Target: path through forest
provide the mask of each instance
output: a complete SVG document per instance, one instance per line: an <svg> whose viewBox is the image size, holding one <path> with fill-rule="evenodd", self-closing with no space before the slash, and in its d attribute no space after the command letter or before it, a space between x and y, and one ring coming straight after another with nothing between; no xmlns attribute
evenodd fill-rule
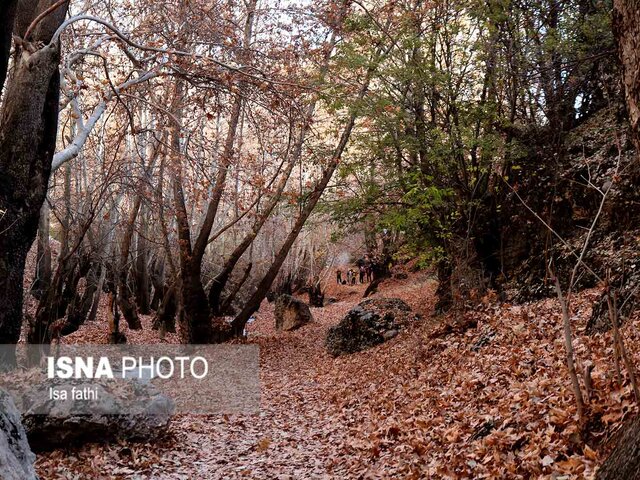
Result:
<svg viewBox="0 0 640 480"><path fill-rule="evenodd" d="M262 411L257 415L194 416L181 414L172 425L169 439L160 445L131 444L106 447L94 445L74 451L74 455L67 457L61 451L40 458L39 473L47 478L71 478L91 471L100 472L106 478L207 479L243 477L252 478L331 478L357 474L366 466L361 462L354 462L353 453L358 447L358 439L352 436L352 429L359 429L356 409L344 409L345 391L348 387L348 377L342 378L348 371L343 369L348 359L333 360L325 351L324 340L328 328L338 322L348 310L360 301L366 285L344 286L328 292L340 298L338 302L313 311L315 322L297 331L278 333L274 329L273 306L265 302L250 329L249 340L261 346ZM411 287L402 282L382 293L402 297L415 308L427 313L432 303L433 282L424 276ZM70 337L72 342L101 341L106 331L97 323ZM149 328L139 332L127 332L128 337L138 343L149 341ZM367 353L355 355L366 361ZM169 336L167 341L176 341L177 337Z"/></svg>
<svg viewBox="0 0 640 480"><path fill-rule="evenodd" d="M593 428L592 448L577 441L575 410L566 375L561 344L561 324L557 302L551 299L521 306L498 304L491 298L478 299L477 306L461 316L430 317L436 284L425 274L412 274L408 279L384 284L377 296L400 297L424 317L414 328L371 350L333 359L323 349L326 329L339 321L361 298L363 287L342 287L340 302L313 311L316 321L295 332L275 333L272 305L264 304L248 338L261 347L262 407L259 415L200 416L184 415L174 420L169 438L154 444L89 445L39 456L37 465L42 478L201 479L246 478L262 479L335 478L524 478L562 474L567 478L589 478L606 450L597 447L605 444L620 421L634 411L631 388L615 388L609 337L605 335L586 336L583 332L597 290L587 291L575 298L576 349L594 357L592 406L600 423ZM625 334L636 360L640 357L637 316ZM88 325L82 335L89 338L98 325ZM137 344L150 330L130 336Z"/></svg>

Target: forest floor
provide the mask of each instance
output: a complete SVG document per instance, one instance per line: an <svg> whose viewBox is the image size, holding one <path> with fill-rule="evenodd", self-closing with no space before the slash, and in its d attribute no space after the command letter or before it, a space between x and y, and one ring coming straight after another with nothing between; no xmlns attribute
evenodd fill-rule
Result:
<svg viewBox="0 0 640 480"><path fill-rule="evenodd" d="M564 361L559 304L551 299L520 306L496 303L492 298L479 299L476 308L461 316L432 317L436 282L425 273L417 273L404 280L392 280L382 285L376 296L404 298L424 318L413 327L382 345L363 352L334 359L324 349L325 332L360 300L365 286L329 288L329 296L338 297L338 303L312 310L316 321L295 332L277 333L274 328L273 307L265 302L249 332L248 341L260 345L262 397L259 415L180 415L173 420L168 437L156 443L91 444L39 455L36 466L42 479L208 479L241 478L268 479L425 478L590 478L607 449L607 443L624 418L636 411L630 387L616 387L610 334L587 336L582 333L597 291L586 291L574 298L575 348L580 359L593 361L592 426L587 445L578 439L574 405ZM106 327L100 320L84 327L67 341L101 343L106 341ZM640 356L640 320L637 316L622 329L636 363ZM145 331L126 333L131 343L159 342L154 331L149 330L150 317L144 317ZM165 341L178 341L170 335Z"/></svg>

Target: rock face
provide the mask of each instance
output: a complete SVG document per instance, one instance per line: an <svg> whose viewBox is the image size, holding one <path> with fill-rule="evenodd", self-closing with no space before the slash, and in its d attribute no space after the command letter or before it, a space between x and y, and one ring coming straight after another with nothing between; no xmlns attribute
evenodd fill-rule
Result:
<svg viewBox="0 0 640 480"><path fill-rule="evenodd" d="M133 388L136 402L128 402L112 393L106 388L100 388L97 400L85 403L85 407L80 407L78 402L54 401L49 399L49 385L30 391L23 399L25 410L22 419L30 442L35 451L40 451L50 449L82 441L104 441L125 439L146 441L155 438L166 431L174 410L174 404L172 400L157 390L153 385L133 382L126 388ZM95 384L88 385L79 384L74 385L78 390L87 387L95 388ZM71 388L71 385L59 385L55 388Z"/></svg>
<svg viewBox="0 0 640 480"><path fill-rule="evenodd" d="M37 480L34 468L34 463L36 458L29 446L26 434L20 418L20 414L9 394L0 389L0 477L4 480Z"/></svg>
<svg viewBox="0 0 640 480"><path fill-rule="evenodd" d="M329 329L325 342L328 352L334 357L363 350L384 342L396 336L403 327L417 318L406 303L399 299L391 298L376 298L365 300L349 311L339 324Z"/></svg>
<svg viewBox="0 0 640 480"><path fill-rule="evenodd" d="M289 295L280 295L276 301L274 315L275 313L276 329L288 331L297 329L306 324L313 321L313 317L310 310L309 306L305 303Z"/></svg>

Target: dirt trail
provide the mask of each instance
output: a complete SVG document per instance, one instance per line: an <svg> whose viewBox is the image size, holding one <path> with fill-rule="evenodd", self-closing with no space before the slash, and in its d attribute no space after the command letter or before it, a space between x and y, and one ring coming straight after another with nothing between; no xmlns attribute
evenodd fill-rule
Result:
<svg viewBox="0 0 640 480"><path fill-rule="evenodd" d="M581 372L586 359L593 363L591 412L594 422L589 443L578 442L575 405L566 373L559 306L553 298L525 305L500 304L490 297L478 299L474 308L435 319L429 316L434 304L435 282L422 274L412 274L407 280L384 284L377 296L400 297L425 317L410 330L370 350L333 359L325 353L324 340L327 328L336 323L359 300L363 287L329 292L329 297L340 293L339 302L322 309L313 309L316 321L295 332L275 333L272 307L265 304L250 329L249 339L261 347L262 408L259 415L201 416L186 415L175 419L168 440L156 444L90 445L68 452L57 452L38 458L41 478L204 479L247 478L257 479L502 478L593 478L594 470L607 453L606 443L625 418L637 411L630 385L617 386L613 369L610 335L588 336L583 332L599 290L584 291L573 298L574 343ZM631 357L640 364L640 313L622 327ZM147 330L129 336L135 341L151 334ZM87 327L86 336L96 327Z"/></svg>
<svg viewBox="0 0 640 480"><path fill-rule="evenodd" d="M312 309L315 322L295 332L277 333L274 328L273 306L265 302L249 330L249 341L260 345L262 397L260 413L256 415L181 415L173 422L170 433L172 438L158 445L136 444L109 446L91 445L75 450L68 459L60 451L42 456L38 462L40 475L44 478L85 478L73 476L93 471L92 478L168 479L279 478L341 478L356 476L366 468L367 458L354 463L352 444L359 442L345 422L345 411L341 401L342 385L333 385L340 375L342 359L335 360L326 354L324 340L328 328L338 322L348 310L360 301L366 285L352 287L329 287L328 295L338 297L338 302L321 309ZM375 296L402 296L421 310L431 304L433 284L425 277L418 282L396 282ZM100 325L96 323L71 340L79 342L103 337ZM145 340L148 333L126 332L137 343ZM63 474L64 468L75 474Z"/></svg>

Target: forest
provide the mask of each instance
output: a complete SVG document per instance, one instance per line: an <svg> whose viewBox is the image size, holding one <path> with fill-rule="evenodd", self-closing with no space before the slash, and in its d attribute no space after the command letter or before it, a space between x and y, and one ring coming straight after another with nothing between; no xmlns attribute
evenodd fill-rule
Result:
<svg viewBox="0 0 640 480"><path fill-rule="evenodd" d="M640 29L639 0L0 0L0 479L482 479L640 479L640 388L636 366L640 360Z"/></svg>

